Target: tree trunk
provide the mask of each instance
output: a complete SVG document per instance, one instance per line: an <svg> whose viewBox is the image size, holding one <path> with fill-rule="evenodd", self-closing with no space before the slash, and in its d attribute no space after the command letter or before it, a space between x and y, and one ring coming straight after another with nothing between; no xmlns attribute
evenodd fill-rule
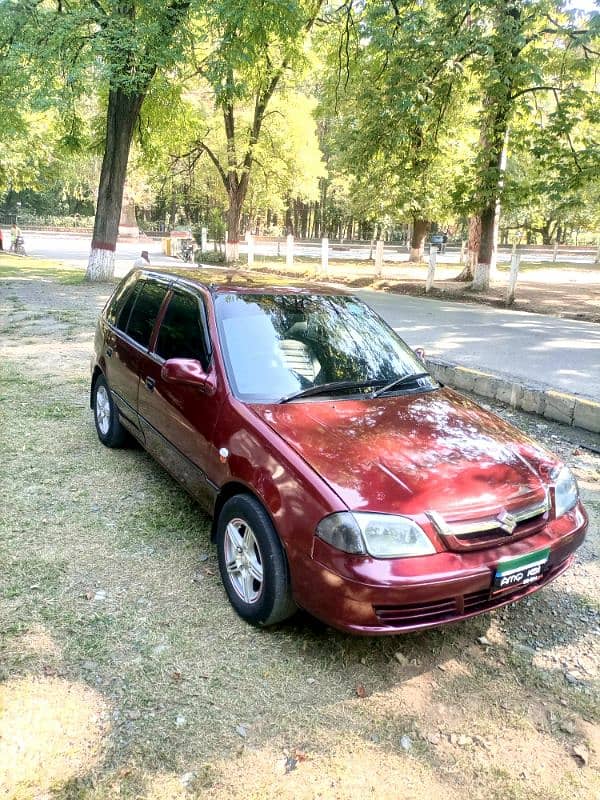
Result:
<svg viewBox="0 0 600 800"><path fill-rule="evenodd" d="M106 132L106 143L101 172L92 243L86 274L86 281L103 281L111 279L114 274L114 259L129 153L134 129L144 98L144 94L127 95L120 89L109 91Z"/></svg>
<svg viewBox="0 0 600 800"><path fill-rule="evenodd" d="M226 216L227 226L226 260L229 262L239 260L239 248L240 228L241 214L245 197L241 196L240 186L236 189L232 189L229 194L229 205Z"/></svg>
<svg viewBox="0 0 600 800"><path fill-rule="evenodd" d="M473 281L470 288L474 291L488 291L491 275L495 268L496 262L498 233L500 212L500 197L503 185L505 171L508 134L508 121L510 113L510 101L507 93L503 102L494 96L488 96L488 102L492 107L488 120L488 127L483 126L480 143L484 153L485 172L482 180L488 184L483 186L485 201L482 206L480 214L481 226L481 235L477 260L474 270Z"/></svg>
<svg viewBox="0 0 600 800"><path fill-rule="evenodd" d="M308 238L308 222L309 218L310 208L309 204L305 203L300 204L301 209L301 213L300 217L301 221L300 226L300 235L304 238Z"/></svg>
<svg viewBox="0 0 600 800"><path fill-rule="evenodd" d="M548 246L551 244L550 224L547 220L540 230L542 237L542 244Z"/></svg>
<svg viewBox="0 0 600 800"><path fill-rule="evenodd" d="M413 227L410 246L410 255L409 260L412 262L420 262L423 260L425 239L429 228L429 221L417 218L414 218L413 223Z"/></svg>
<svg viewBox="0 0 600 800"><path fill-rule="evenodd" d="M467 255L467 262L461 272L456 278L457 281L472 281L474 276L473 271L473 266L477 259L479 251L481 236L481 220L479 216L474 216L469 219Z"/></svg>
<svg viewBox="0 0 600 800"><path fill-rule="evenodd" d="M474 271L473 280L470 288L474 291L487 291L489 287L491 272L495 258L497 243L496 209L497 201L492 204L487 205L483 210L480 217L481 223L481 237L478 256Z"/></svg>
<svg viewBox="0 0 600 800"><path fill-rule="evenodd" d="M293 236L295 233L294 227L293 212L293 201L288 197L286 206L285 221L286 235L292 234Z"/></svg>
<svg viewBox="0 0 600 800"><path fill-rule="evenodd" d="M326 179L321 179L322 186L321 189L320 212L319 225L319 237L327 237L329 232L328 229L328 221L326 215L326 209L328 185Z"/></svg>

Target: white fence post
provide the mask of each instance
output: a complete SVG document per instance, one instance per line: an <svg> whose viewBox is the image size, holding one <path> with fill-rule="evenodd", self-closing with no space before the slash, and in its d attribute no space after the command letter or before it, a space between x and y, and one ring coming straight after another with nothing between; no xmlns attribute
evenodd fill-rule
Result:
<svg viewBox="0 0 600 800"><path fill-rule="evenodd" d="M429 261L425 292L428 294L433 287L434 283L435 273L437 258L437 247L431 244L429 252Z"/></svg>
<svg viewBox="0 0 600 800"><path fill-rule="evenodd" d="M384 246L384 242L382 238L381 238L376 241L375 258L375 270L377 276L381 276L383 267Z"/></svg>
<svg viewBox="0 0 600 800"><path fill-rule="evenodd" d="M201 230L201 251L203 252L207 251L208 247L208 234L207 227L202 227Z"/></svg>
<svg viewBox="0 0 600 800"><path fill-rule="evenodd" d="M249 267L253 266L254 262L254 237L251 233L247 233L247 263Z"/></svg>
<svg viewBox="0 0 600 800"><path fill-rule="evenodd" d="M293 268L294 258L294 237L292 234L288 234L286 241L286 268Z"/></svg>
<svg viewBox="0 0 600 800"><path fill-rule="evenodd" d="M558 249L559 245L557 240L554 245L553 254L553 262L555 262L557 261Z"/></svg>
<svg viewBox="0 0 600 800"><path fill-rule="evenodd" d="M328 237L322 237L321 256L321 271L324 276L327 276L328 272L329 256L329 241Z"/></svg>
<svg viewBox="0 0 600 800"><path fill-rule="evenodd" d="M520 253L514 252L511 258L511 263L508 287L507 291L506 306L511 305L514 301L520 263L521 257Z"/></svg>

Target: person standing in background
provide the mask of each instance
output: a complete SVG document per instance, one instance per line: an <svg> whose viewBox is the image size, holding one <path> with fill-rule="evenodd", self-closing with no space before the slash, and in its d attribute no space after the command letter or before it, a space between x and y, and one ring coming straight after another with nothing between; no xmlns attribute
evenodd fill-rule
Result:
<svg viewBox="0 0 600 800"><path fill-rule="evenodd" d="M143 267L149 266L150 264L148 251L141 251L141 256L135 260L133 264L134 268Z"/></svg>
<svg viewBox="0 0 600 800"><path fill-rule="evenodd" d="M15 221L11 227L11 243L10 250L16 253L17 241L20 236L21 238L21 230Z"/></svg>

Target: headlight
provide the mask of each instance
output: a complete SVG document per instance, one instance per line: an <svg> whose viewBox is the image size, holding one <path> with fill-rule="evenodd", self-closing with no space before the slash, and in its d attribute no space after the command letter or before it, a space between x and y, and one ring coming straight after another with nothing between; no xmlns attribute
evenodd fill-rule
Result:
<svg viewBox="0 0 600 800"><path fill-rule="evenodd" d="M555 514L557 518L565 514L575 507L579 497L578 486L575 478L571 471L568 467L564 466L555 468L551 476L555 484Z"/></svg>
<svg viewBox="0 0 600 800"><path fill-rule="evenodd" d="M426 555L436 553L433 544L421 528L412 520L406 517L383 514L339 512L324 518L317 527L316 535L338 549L355 554L368 554L376 558L391 558Z"/></svg>

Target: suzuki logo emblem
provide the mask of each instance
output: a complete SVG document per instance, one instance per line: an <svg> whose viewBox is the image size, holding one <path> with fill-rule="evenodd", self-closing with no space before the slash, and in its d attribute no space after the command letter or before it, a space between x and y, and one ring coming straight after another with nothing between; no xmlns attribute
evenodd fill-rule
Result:
<svg viewBox="0 0 600 800"><path fill-rule="evenodd" d="M509 534L513 533L517 525L517 519L513 515L508 512L504 511L498 517L499 527Z"/></svg>

